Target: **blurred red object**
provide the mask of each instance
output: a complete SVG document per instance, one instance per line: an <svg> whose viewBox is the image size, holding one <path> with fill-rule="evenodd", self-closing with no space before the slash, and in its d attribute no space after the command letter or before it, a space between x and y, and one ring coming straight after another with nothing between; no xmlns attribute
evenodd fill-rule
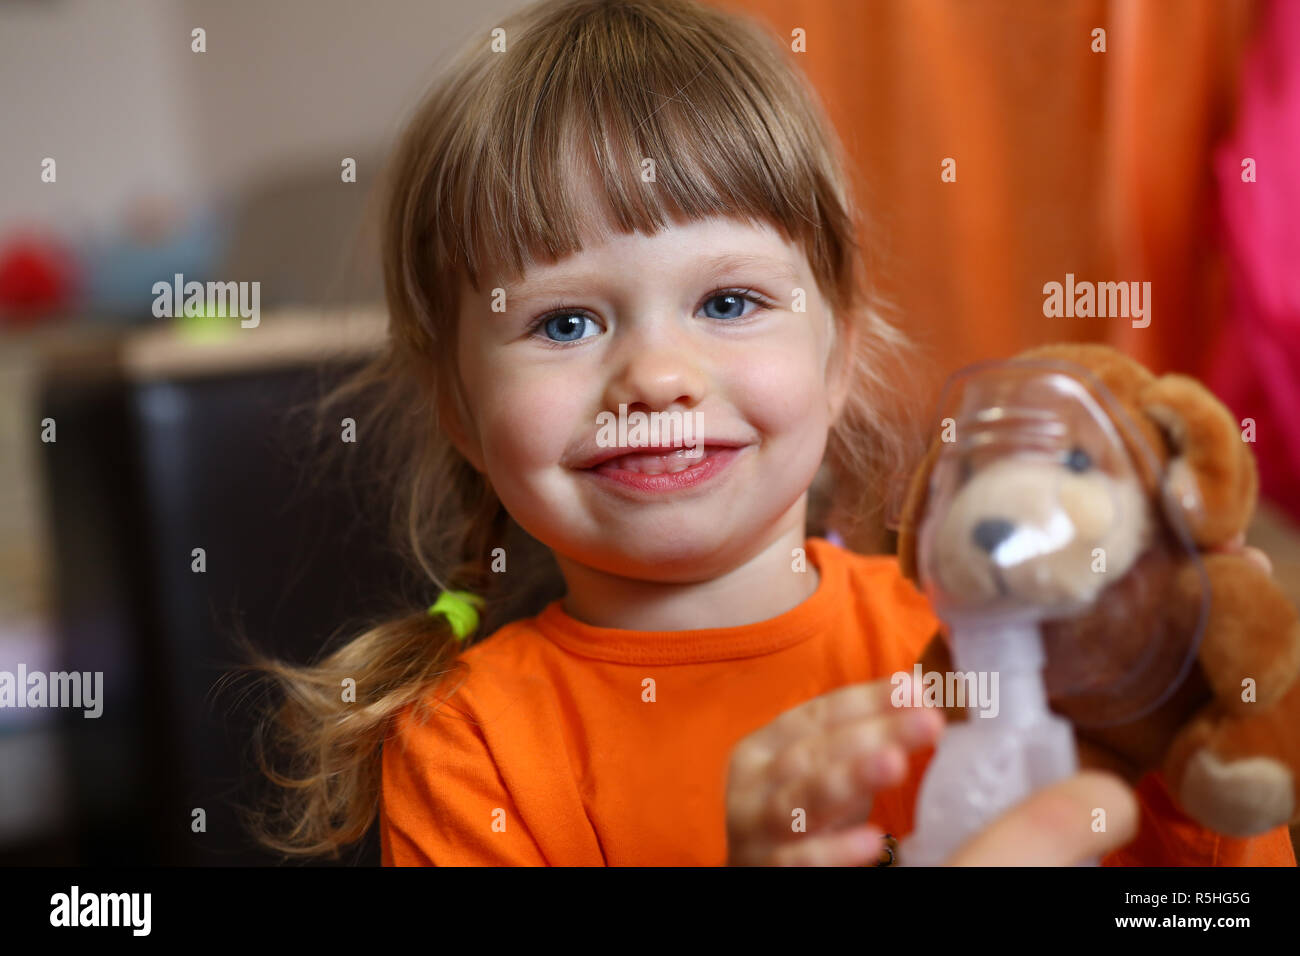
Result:
<svg viewBox="0 0 1300 956"><path fill-rule="evenodd" d="M71 302L75 292L76 276L75 257L53 237L21 233L0 241L0 322L13 326L33 325L48 319Z"/></svg>

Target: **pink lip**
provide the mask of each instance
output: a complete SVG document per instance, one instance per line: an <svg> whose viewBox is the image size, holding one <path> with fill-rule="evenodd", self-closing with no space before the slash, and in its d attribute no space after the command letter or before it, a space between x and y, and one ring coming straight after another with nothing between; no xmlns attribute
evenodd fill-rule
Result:
<svg viewBox="0 0 1300 956"><path fill-rule="evenodd" d="M698 486L720 474L743 451L743 447L706 446L704 459L679 472L653 475L630 471L605 464L585 469L580 469L578 473L592 475L597 481L609 481L639 491L653 493L671 492Z"/></svg>
<svg viewBox="0 0 1300 956"><path fill-rule="evenodd" d="M579 469L594 469L611 460L630 454L669 454L691 446L680 444L668 446L638 446L632 445L602 449L572 466ZM698 442L699 446L710 452L725 448L735 448L744 447L745 442L720 439L712 439Z"/></svg>

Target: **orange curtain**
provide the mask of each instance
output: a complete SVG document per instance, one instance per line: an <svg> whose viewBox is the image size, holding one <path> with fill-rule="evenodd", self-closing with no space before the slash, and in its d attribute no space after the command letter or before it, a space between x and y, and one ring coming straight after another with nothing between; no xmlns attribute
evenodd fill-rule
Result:
<svg viewBox="0 0 1300 956"><path fill-rule="evenodd" d="M787 39L797 27L806 32L806 52L789 54L816 86L855 166L856 185L886 257L877 280L914 337L927 347L939 376L978 359L1008 356L1030 346L1055 341L1108 341L1160 372L1175 370L1206 377L1209 348L1226 302L1214 215L1211 147L1231 130L1237 73L1258 10L1252 0L1059 0L714 0L762 19ZM1079 282L1151 282L1150 325L1136 329L1129 318L1046 317L1043 284L1064 281L1068 272ZM941 163L955 159L956 182L941 181ZM1105 52L1093 52L1096 28L1105 29Z"/></svg>

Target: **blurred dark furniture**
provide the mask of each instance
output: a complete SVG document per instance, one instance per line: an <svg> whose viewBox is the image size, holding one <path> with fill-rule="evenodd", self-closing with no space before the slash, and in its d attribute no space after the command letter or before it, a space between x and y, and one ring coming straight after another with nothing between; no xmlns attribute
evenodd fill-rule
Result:
<svg viewBox="0 0 1300 956"><path fill-rule="evenodd" d="M279 862L240 828L232 802L254 800L257 775L250 750L251 699L233 689L216 695L215 683L238 658L229 637L235 623L261 647L306 662L341 624L361 614L385 612L404 574L383 541L382 508L361 513L340 482L305 482L301 420L286 422L284 409L310 398L361 361L356 355L297 361L285 335L253 338L249 329L245 342L281 342L272 358L258 357L257 347L213 363L200 348L178 342L151 350L152 358L127 360L129 338L87 342L52 357L40 396L41 415L57 422L57 444L44 450L63 669L104 672L104 713L98 720L84 720L79 712L60 715L61 738L73 791L74 824L55 844L30 851L48 863L245 865ZM343 863L378 863L377 837L373 832ZM205 549L206 572L192 571L192 550ZM191 830L195 807L206 812L206 833ZM288 325L263 316L263 327L283 331Z"/></svg>

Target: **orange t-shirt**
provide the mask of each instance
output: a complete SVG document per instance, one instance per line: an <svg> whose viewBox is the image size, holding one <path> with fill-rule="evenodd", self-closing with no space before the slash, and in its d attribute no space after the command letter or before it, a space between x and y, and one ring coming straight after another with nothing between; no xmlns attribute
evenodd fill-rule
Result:
<svg viewBox="0 0 1300 956"><path fill-rule="evenodd" d="M463 653L469 676L425 723L414 719L410 708L399 714L383 750L380 825L384 865L723 865L726 859L725 788L730 751L739 740L796 705L840 687L910 670L939 625L925 597L903 577L893 556L861 556L816 537L807 539L807 556L821 576L814 595L775 618L749 625L685 631L636 631L589 626L568 616L557 599L532 619L513 622ZM1154 773L1139 788L1142 816L1140 837L1102 862L1125 865L1296 865L1285 827L1247 841L1224 838L1196 826L1173 807ZM903 784L877 794L869 819L900 839L909 832L920 776L934 750L912 754L910 775Z"/></svg>

